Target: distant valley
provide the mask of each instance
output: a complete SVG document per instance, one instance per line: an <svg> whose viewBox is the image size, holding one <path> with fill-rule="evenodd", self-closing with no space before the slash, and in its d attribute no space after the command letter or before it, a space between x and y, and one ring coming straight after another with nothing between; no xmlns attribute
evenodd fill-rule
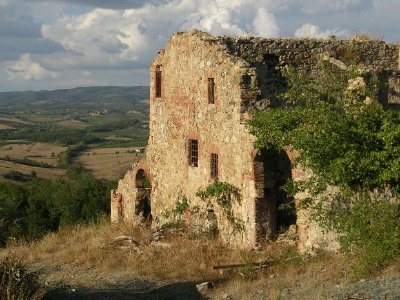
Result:
<svg viewBox="0 0 400 300"><path fill-rule="evenodd" d="M83 87L71 89L15 92L0 92L0 180L6 178L13 180L28 180L31 173L39 177L50 179L62 176L64 169L74 162L79 162L99 179L116 180L129 168L133 161L140 158L142 154L140 149L146 145L148 134L149 86L122 87L116 86L102 86L98 87Z"/></svg>

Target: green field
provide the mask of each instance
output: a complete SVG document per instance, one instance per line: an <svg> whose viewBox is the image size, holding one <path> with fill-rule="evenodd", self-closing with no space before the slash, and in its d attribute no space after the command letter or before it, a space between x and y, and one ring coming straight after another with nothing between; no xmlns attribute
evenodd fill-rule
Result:
<svg viewBox="0 0 400 300"><path fill-rule="evenodd" d="M105 149L106 153L115 153L112 149L108 152L107 148L118 148L145 147L148 139L149 88L144 86L136 87L92 87L50 91L40 91L12 92L0 93L0 146L4 155L0 158L4 166L0 176L14 169L25 174L34 171L40 176L49 178L53 174L59 175L63 173L62 168L66 167L65 163L73 163L84 149ZM108 169L108 173L121 175L121 170L125 170L130 164L129 160L125 159L117 167L118 171ZM53 170L48 172L48 177L41 169L37 172L40 162L49 163ZM102 160L116 160L112 155L103 155ZM26 149L32 149L33 144L39 152L33 155ZM64 158L63 164L59 162L59 156ZM85 167L86 160L79 159ZM116 179L113 174L109 179ZM37 145L48 145L41 148ZM105 165L112 167L107 161Z"/></svg>

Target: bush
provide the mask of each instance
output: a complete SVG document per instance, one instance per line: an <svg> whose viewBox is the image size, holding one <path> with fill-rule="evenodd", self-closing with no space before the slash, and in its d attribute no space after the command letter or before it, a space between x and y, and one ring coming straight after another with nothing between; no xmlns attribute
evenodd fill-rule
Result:
<svg viewBox="0 0 400 300"><path fill-rule="evenodd" d="M373 193L366 191L358 193L351 198L346 196L336 203L341 205L334 205L334 209L330 210L328 216L328 224L339 233L341 246L344 253L354 260L353 269L356 276L368 276L385 266L400 254L400 200L392 195L391 193L382 191Z"/></svg>
<svg viewBox="0 0 400 300"><path fill-rule="evenodd" d="M286 187L293 195L299 192L304 192L310 196L302 204L311 209L316 209L315 217L322 225L326 225L336 230L339 234L342 251L355 259L354 270L360 275L373 273L400 254L399 232L400 158L400 112L387 110L378 102L378 95L384 84L377 81L374 75L365 71L353 63L346 70L338 71L327 63L320 63L316 76L289 69L286 74L288 90L280 96L282 106L260 112L254 112L254 117L249 123L250 130L257 138L256 145L260 148L280 149L285 148L295 149L297 153L296 163L311 171L309 177L296 181L291 181ZM340 189L341 194L333 199L326 197L330 185ZM393 196L388 196L383 190L388 188L393 190Z"/></svg>
<svg viewBox="0 0 400 300"><path fill-rule="evenodd" d="M95 219L103 213L109 213L109 191L115 186L113 182L97 180L92 175L87 173L77 164L70 167L67 173L70 176L52 181L35 178L22 185L5 182L0 182L0 247L5 245L9 239L32 238L39 238L50 231L56 231L62 226L83 222L89 222Z"/></svg>
<svg viewBox="0 0 400 300"><path fill-rule="evenodd" d="M44 294L44 289L41 288L38 282L38 278L37 273L29 272L25 266L18 261L12 258L8 257L0 261L0 299L5 299L9 300L18 299L41 299Z"/></svg>

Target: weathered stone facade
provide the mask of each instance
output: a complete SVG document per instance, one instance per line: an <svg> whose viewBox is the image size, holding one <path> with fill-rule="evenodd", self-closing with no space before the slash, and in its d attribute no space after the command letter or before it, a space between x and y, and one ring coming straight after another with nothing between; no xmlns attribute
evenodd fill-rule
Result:
<svg viewBox="0 0 400 300"><path fill-rule="evenodd" d="M277 209L281 202L287 200L286 195L282 195L278 187L288 179L306 176L302 170L292 170L290 160L294 153L274 153L255 149L253 145L255 138L249 134L246 124L250 108L262 109L279 104L274 93L284 90L285 84L281 72L287 65L312 72L319 60L324 59L340 64L342 59L349 56L363 64L388 83L387 88L381 92L381 100L387 105L400 104L399 87L399 46L378 41L311 40L215 37L203 32L193 30L185 33L177 33L172 36L165 49L160 50L150 68L151 95L150 104L150 133L145 160L135 165L118 184L117 190L112 192L112 222L124 221L136 223L146 221L155 226L168 222L167 211L172 211L179 201L187 198L189 206L183 215L189 224L205 226L209 213L215 215L220 237L227 243L248 247L275 237L280 227L289 225L280 219ZM243 230L239 230L227 219L222 207L214 203L208 205L195 195L197 190L205 187L215 180L211 177L217 177L218 181L229 183L238 192L231 200L233 215L243 226ZM305 216L300 214L296 217L301 247L309 247L313 234L308 234L310 227ZM150 186L145 184L145 176L150 182Z"/></svg>

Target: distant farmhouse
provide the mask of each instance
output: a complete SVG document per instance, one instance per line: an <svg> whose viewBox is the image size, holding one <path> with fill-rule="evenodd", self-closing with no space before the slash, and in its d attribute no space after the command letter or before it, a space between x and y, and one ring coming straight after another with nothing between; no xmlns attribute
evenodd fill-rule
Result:
<svg viewBox="0 0 400 300"><path fill-rule="evenodd" d="M112 221L134 223L151 222L154 227L171 221L175 207L184 205L182 216L188 225L203 230L214 224L223 242L242 247L251 247L272 239L293 224L297 234L299 248L306 249L312 247L326 239L318 227L311 224L306 214L297 213L297 218L281 216L277 207L291 200L279 188L290 178L296 179L306 175L301 169L292 169L293 153L286 151L278 152L256 149L253 144L255 140L246 127L252 109L262 110L278 104L276 94L286 89L281 71L288 66L312 73L322 59L328 61L339 69L347 67L341 59L349 54L349 49L357 54L358 62L387 84L379 93L379 98L386 107L400 105L400 71L399 44L387 44L383 41L352 39L345 40L327 39L268 39L248 37L215 37L207 33L194 30L187 32L174 34L164 49L159 51L150 68L150 135L144 160L134 165L119 183L111 198ZM205 201L196 196L196 191L206 187L215 181L229 183L235 190L230 200L231 216L227 217L226 211L220 204Z"/></svg>

